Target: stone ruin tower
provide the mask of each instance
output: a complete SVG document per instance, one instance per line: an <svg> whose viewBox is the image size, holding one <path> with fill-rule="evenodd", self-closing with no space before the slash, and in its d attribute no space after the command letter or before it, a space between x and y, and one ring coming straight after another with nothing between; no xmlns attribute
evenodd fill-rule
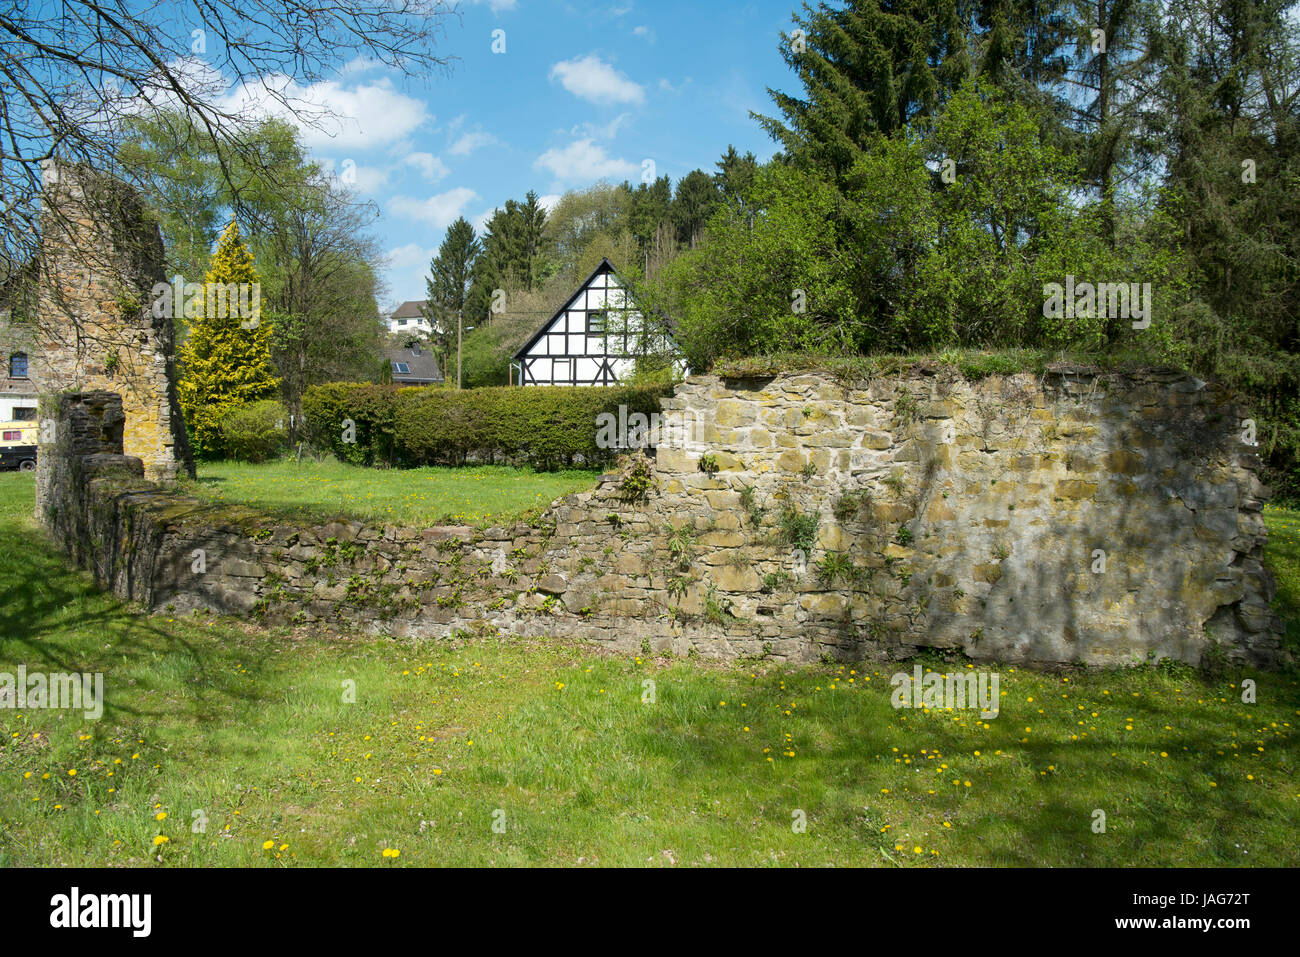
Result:
<svg viewBox="0 0 1300 957"><path fill-rule="evenodd" d="M37 363L44 393L102 390L122 395L124 454L142 459L147 478L165 483L182 473L193 476L194 466L176 391L174 331L171 318L153 316L153 285L166 282L163 248L159 230L138 193L126 183L82 165L69 165L50 160L43 163L43 198L40 276L37 293ZM37 504L39 512L48 477L43 447L38 455ZM53 419L43 400L41 416L43 426ZM59 439L42 427L41 444Z"/></svg>

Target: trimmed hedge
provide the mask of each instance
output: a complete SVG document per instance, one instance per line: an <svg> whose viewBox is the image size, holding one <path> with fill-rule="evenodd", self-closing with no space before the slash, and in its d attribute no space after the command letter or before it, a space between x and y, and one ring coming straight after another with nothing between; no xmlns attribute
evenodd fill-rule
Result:
<svg viewBox="0 0 1300 957"><path fill-rule="evenodd" d="M580 455L589 465L609 460L615 452L596 447L597 415L626 406L629 412L659 412L661 397L671 394L671 386L635 387L493 387L459 390L437 387L419 388L370 384L332 383L308 388L302 403L311 444L353 464L415 466L438 464L462 464L469 456L488 461L502 459L547 470L570 464ZM344 443L343 422L350 418L355 425L355 443Z"/></svg>

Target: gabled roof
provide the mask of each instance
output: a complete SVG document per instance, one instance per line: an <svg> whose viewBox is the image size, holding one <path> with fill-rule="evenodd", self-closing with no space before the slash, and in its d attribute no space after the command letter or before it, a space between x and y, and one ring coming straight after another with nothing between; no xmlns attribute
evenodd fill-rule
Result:
<svg viewBox="0 0 1300 957"><path fill-rule="evenodd" d="M627 287L608 258L603 257L601 261L586 278L578 285L574 291L521 347L514 352L512 359L520 359L542 336L547 328L563 313L568 310L578 297L597 275L606 270L614 274L623 288L627 291Z"/></svg>
<svg viewBox="0 0 1300 957"><path fill-rule="evenodd" d="M415 318L423 318L423 308L428 300L415 300L404 302L390 314L390 319Z"/></svg>
<svg viewBox="0 0 1300 957"><path fill-rule="evenodd" d="M391 345L383 349L384 358L391 363L396 362L405 363L409 368L409 373L393 372L393 382L399 384L403 382L420 381L443 382L443 375L433 354L428 348L423 346L405 347L397 345Z"/></svg>

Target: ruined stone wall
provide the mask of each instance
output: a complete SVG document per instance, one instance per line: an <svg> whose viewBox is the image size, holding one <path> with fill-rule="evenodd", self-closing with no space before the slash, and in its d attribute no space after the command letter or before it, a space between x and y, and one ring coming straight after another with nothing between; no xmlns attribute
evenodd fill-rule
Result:
<svg viewBox="0 0 1300 957"><path fill-rule="evenodd" d="M350 521L309 528L277 524L251 510L212 506L159 490L119 470L90 478L86 494L68 505L78 516L52 525L72 553L118 594L154 608L216 610L282 622L320 622L396 635L445 636L457 630L585 637L625 651L649 648L717 657L760 656L789 660L907 656L924 647L957 649L979 661L1113 665L1166 657L1197 664L1218 647L1229 660L1270 666L1281 659L1280 623L1269 607L1274 583L1261 561L1265 532L1255 450L1240 441L1240 411L1220 388L1174 373L1108 374L1073 368L969 382L950 370L938 369L848 384L812 374L742 382L693 376L663 406L695 422L690 441L631 458L596 488L555 502L538 523L484 529L376 527Z"/></svg>
<svg viewBox="0 0 1300 957"><path fill-rule="evenodd" d="M181 470L193 475L193 464L176 393L172 320L152 316L151 304L153 284L166 281L161 236L138 195L129 186L88 168L50 162L44 168L41 274L37 301L37 342L33 361L44 393L103 389L121 394L126 415L124 443L126 453L142 459L148 477L162 482L172 478ZM48 452L42 447L38 455L38 473ZM49 430L43 430L43 441L49 441Z"/></svg>

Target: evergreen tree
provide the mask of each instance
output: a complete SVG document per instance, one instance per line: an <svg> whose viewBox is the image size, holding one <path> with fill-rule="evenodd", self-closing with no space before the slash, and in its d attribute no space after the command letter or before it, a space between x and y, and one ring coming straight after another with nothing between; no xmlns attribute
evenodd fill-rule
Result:
<svg viewBox="0 0 1300 957"><path fill-rule="evenodd" d="M508 200L503 208L497 209L486 225L481 242L482 249L473 266L471 287L466 306L466 315L478 323L488 319L495 290L531 291L544 276L547 249L546 214L536 193L529 190L523 202Z"/></svg>
<svg viewBox="0 0 1300 957"><path fill-rule="evenodd" d="M757 160L752 152L747 152L742 158L733 145L729 145L727 151L716 164L717 171L714 175L715 184L724 201L743 205L746 197L751 189L758 167Z"/></svg>
<svg viewBox="0 0 1300 957"><path fill-rule="evenodd" d="M793 161L826 172L837 180L844 176L874 136L906 127L918 116L933 114L974 69L968 46L969 25L959 0L851 0L842 10L822 3L793 18L797 29L783 36L781 53L804 87L804 98L768 89L784 120L753 114Z"/></svg>
<svg viewBox="0 0 1300 957"><path fill-rule="evenodd" d="M463 315L470 289L473 263L482 248L471 224L462 217L451 224L430 266L430 273L426 281L428 298L423 313L433 327L435 344L443 355L456 328L457 317Z"/></svg>
<svg viewBox="0 0 1300 957"><path fill-rule="evenodd" d="M1100 202L1103 228L1107 241L1114 246L1116 222L1115 202L1130 170L1130 160L1135 151L1135 134L1140 131L1139 116L1144 102L1140 91L1145 90L1152 63L1149 44L1152 9L1148 0L1075 0L1072 11L1075 23L1074 60L1064 78L1074 92L1070 99L1075 105L1072 126L1080 134L1085 178Z"/></svg>
<svg viewBox="0 0 1300 957"><path fill-rule="evenodd" d="M1165 165L1164 205L1178 221L1180 239L1195 267L1198 297L1177 314L1175 349L1179 358L1203 375L1233 385L1248 397L1250 416L1257 420L1260 449L1277 495L1300 498L1300 333L1295 304L1300 295L1300 96L1300 26L1294 18L1294 2L1223 3L1212 0L1174 0L1159 30L1163 63L1158 105L1151 113L1158 119Z"/></svg>
<svg viewBox="0 0 1300 957"><path fill-rule="evenodd" d="M712 177L698 169L689 173L678 182L671 208L671 217L677 232L677 239L681 244L694 248L706 224L719 202L719 193Z"/></svg>
<svg viewBox="0 0 1300 957"><path fill-rule="evenodd" d="M178 384L179 399L189 430L195 456L211 457L220 453L219 424L224 413L241 404L275 396L279 384L271 358L271 327L259 310L247 315L237 308L221 308L218 286L240 290L233 298L236 303L260 304L260 285L252 256L242 241L238 225L233 218L221 236L206 273L202 300L186 298L186 314L190 322L190 334L181 350L181 374Z"/></svg>
<svg viewBox="0 0 1300 957"><path fill-rule="evenodd" d="M631 203L629 211L629 226L639 245L643 248L651 244L660 225L668 219L672 200L672 188L670 178L665 175L655 179L653 183L640 183L635 190L627 187L631 195Z"/></svg>

